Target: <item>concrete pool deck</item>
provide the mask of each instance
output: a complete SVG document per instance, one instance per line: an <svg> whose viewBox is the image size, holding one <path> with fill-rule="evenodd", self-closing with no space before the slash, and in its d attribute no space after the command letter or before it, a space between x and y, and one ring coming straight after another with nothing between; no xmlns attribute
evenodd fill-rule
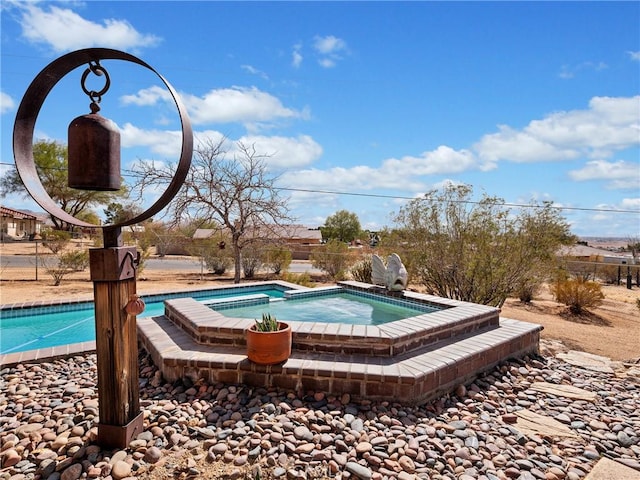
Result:
<svg viewBox="0 0 640 480"><path fill-rule="evenodd" d="M320 322L289 322L293 332L292 356L282 364L270 366L257 365L247 360L244 332L254 320L229 318L188 297L165 301L165 315L138 319L139 339L167 381L187 376L193 380L204 378L210 382L241 383L256 386L272 386L295 390L310 390L338 394L348 393L357 397L373 399L402 399L408 403L421 403L472 379L506 359L538 352L541 326L499 317L499 310L495 308L404 291L406 298L444 306L443 310L377 326L332 324ZM357 282L339 282L340 287L357 291L377 292L380 288Z"/></svg>
<svg viewBox="0 0 640 480"><path fill-rule="evenodd" d="M43 361L58 358L67 358L72 356L96 351L96 343L93 339L92 341L74 343L58 346L46 347L39 349L30 350L0 354L0 366L5 367L15 366L20 363L30 363Z"/></svg>

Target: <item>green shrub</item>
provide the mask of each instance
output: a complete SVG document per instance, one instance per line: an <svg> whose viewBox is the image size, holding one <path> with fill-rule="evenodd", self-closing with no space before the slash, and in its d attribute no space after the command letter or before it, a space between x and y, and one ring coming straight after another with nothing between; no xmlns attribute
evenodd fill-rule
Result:
<svg viewBox="0 0 640 480"><path fill-rule="evenodd" d="M612 265L599 265L597 270L598 278L604 282L608 284L613 284L617 283L618 279L618 266Z"/></svg>
<svg viewBox="0 0 640 480"><path fill-rule="evenodd" d="M345 278L345 273L349 267L351 260L348 247L345 243L332 239L327 242L324 246L311 254L310 259L314 267L320 269L325 272L334 280L341 280Z"/></svg>
<svg viewBox="0 0 640 480"><path fill-rule="evenodd" d="M261 268L263 263L261 257L257 255L255 251L247 251L242 253L241 262L243 273L245 278L249 279L254 278L256 272Z"/></svg>
<svg viewBox="0 0 640 480"><path fill-rule="evenodd" d="M551 291L557 301L568 306L570 311L575 314L581 314L584 310L601 305L604 298L600 284L580 278L572 279L560 280L551 286Z"/></svg>
<svg viewBox="0 0 640 480"><path fill-rule="evenodd" d="M67 246L71 239L71 233L66 231L56 230L46 230L41 234L43 239L42 244L52 252L52 253L57 254L62 251Z"/></svg>
<svg viewBox="0 0 640 480"><path fill-rule="evenodd" d="M355 281L366 283L371 283L372 279L372 258L369 254L355 263L350 269L350 273L352 277Z"/></svg>
<svg viewBox="0 0 640 480"><path fill-rule="evenodd" d="M58 258L60 267L68 269L77 272L86 270L89 266L89 252L86 250L74 250L58 254Z"/></svg>
<svg viewBox="0 0 640 480"><path fill-rule="evenodd" d="M308 272L298 273L284 272L281 277L283 281L296 284L307 287L313 287L314 285Z"/></svg>
<svg viewBox="0 0 640 480"><path fill-rule="evenodd" d="M275 246L268 249L265 256L265 266L277 275L283 271L287 270L292 260L292 255L290 250L283 246Z"/></svg>
<svg viewBox="0 0 640 480"><path fill-rule="evenodd" d="M539 292L541 288L542 282L539 278L529 278L524 280L514 287L514 294L518 297L521 302L526 303L531 303Z"/></svg>
<svg viewBox="0 0 640 480"><path fill-rule="evenodd" d="M231 266L231 258L227 255L214 253L204 254L203 258L206 266L208 270L212 272L216 275L220 275L224 274L227 269Z"/></svg>

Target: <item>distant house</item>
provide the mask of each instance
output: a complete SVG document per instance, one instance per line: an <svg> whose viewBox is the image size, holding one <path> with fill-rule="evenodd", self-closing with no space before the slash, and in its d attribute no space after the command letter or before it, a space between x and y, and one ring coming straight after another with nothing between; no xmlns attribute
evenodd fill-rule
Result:
<svg viewBox="0 0 640 480"><path fill-rule="evenodd" d="M284 244L291 249L293 260L308 260L312 249L322 244L322 236L319 229L313 229L302 225L293 224L289 225L272 225L266 226L260 229L261 233L253 236L269 241L276 241ZM222 232L218 229L197 229L192 237L195 239L208 239Z"/></svg>
<svg viewBox="0 0 640 480"><path fill-rule="evenodd" d="M558 253L559 256L576 261L590 262L634 265L632 254L628 253L617 253L607 250L578 244L576 245L561 247Z"/></svg>
<svg viewBox="0 0 640 480"><path fill-rule="evenodd" d="M31 239L40 234L44 219L33 212L27 212L0 206L0 240L5 241Z"/></svg>

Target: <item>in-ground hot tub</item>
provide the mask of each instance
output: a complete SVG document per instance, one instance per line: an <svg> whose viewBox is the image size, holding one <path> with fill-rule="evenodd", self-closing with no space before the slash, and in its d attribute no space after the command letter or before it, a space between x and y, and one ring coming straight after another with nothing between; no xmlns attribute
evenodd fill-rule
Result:
<svg viewBox="0 0 640 480"><path fill-rule="evenodd" d="M244 331L254 323L255 313L276 303L259 295L249 298L204 303L188 298L165 301L165 316L142 319L138 321L141 340L166 378L172 380L185 376L229 383L244 383L268 387L275 386L297 390L319 390L335 394L348 393L369 398L404 399L410 402L420 402L467 381L506 358L537 352L541 326L500 318L496 308L410 292L391 293L372 285L355 282L341 282L335 287L308 289L288 284L291 288L284 295L293 305L307 296L330 300L332 296L347 294L354 297L372 298L376 301L416 309L410 316L377 324L361 324L328 322L322 308L318 308L316 318L303 321L286 319L293 331L292 357L281 365L269 366L256 365L246 360ZM237 301L233 308L243 308L252 302L257 306L250 317L233 318L227 315L225 308Z"/></svg>

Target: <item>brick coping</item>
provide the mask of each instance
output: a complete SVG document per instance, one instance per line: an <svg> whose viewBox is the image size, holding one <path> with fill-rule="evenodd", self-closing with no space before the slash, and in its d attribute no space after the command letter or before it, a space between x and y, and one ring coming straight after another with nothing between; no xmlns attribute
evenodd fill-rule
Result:
<svg viewBox="0 0 640 480"><path fill-rule="evenodd" d="M505 359L537 352L541 326L501 317L499 329L463 335L423 348L391 357L379 357L367 355L294 351L285 363L270 366L256 365L247 359L245 349L239 346L198 344L189 334L179 328L165 316L142 319L138 324L141 342L168 381L172 381L182 377L189 377L194 381L200 378L228 383L243 383L261 386L277 386L296 390L300 388L336 393L347 393L373 399L405 398L409 403L422 402L471 379Z"/></svg>
<svg viewBox="0 0 640 480"><path fill-rule="evenodd" d="M447 309L377 326L331 324L320 322L289 322L293 332L293 345L291 357L279 365L257 365L247 359L244 332L253 323L252 319L228 318L191 299L173 299L165 302L165 315L143 319L138 322L139 339L166 379L172 381L182 377L227 383L238 383L268 387L274 386L294 390L311 390L337 394L348 393L362 398L391 400L401 398L408 403L420 403L470 380L505 359L538 352L541 326L499 317L499 309L404 291L402 296L435 304L443 303ZM343 288L373 291L380 287L354 282L339 282Z"/></svg>
<svg viewBox="0 0 640 480"><path fill-rule="evenodd" d="M310 322L287 321L291 326L293 334L293 349L317 352L330 352L347 354L358 353L376 356L392 356L464 334L498 327L500 310L491 307L410 292L403 295L388 295L399 300L409 299L414 302L432 306L439 306L443 309L379 325L357 325L321 322ZM196 343L207 345L224 345L241 347L245 346L245 330L254 323L253 319L232 318L224 316L224 310L218 312L191 298L179 298L165 301L165 316L192 337ZM357 282L339 282L338 286L324 289L328 293L339 291L376 293L380 297L374 286Z"/></svg>

